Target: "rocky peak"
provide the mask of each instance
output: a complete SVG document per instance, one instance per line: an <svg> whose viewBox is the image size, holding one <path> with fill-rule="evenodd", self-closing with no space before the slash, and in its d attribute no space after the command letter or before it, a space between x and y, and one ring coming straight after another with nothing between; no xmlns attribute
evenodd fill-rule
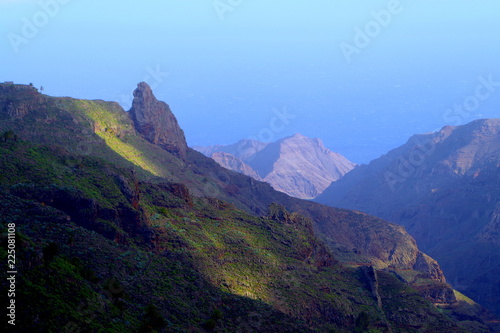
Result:
<svg viewBox="0 0 500 333"><path fill-rule="evenodd" d="M162 101L158 101L154 95L149 85L142 81L132 95L134 96L132 107L130 110L130 116L134 123L137 131L147 140L152 143L159 146L181 158L186 158L187 150L187 145L184 133L178 124L177 120L171 110L168 104Z"/></svg>
<svg viewBox="0 0 500 333"><path fill-rule="evenodd" d="M255 161L248 164L256 169L263 179L273 185L275 189L296 197L308 199L316 197L333 182L339 179L345 174L354 168L355 164L349 161L343 156L330 150L324 146L320 139L314 139L298 134L282 139L275 143L269 145L256 155Z"/></svg>
<svg viewBox="0 0 500 333"><path fill-rule="evenodd" d="M345 174L355 167L354 163L348 161L345 157L326 148L320 139L313 139L297 133L272 143L264 143L253 140L242 140L235 144L226 146L194 147L195 149L212 158L224 167L269 183L277 190L299 198L311 199L317 196L334 181L338 180ZM216 154L221 152L225 154Z"/></svg>

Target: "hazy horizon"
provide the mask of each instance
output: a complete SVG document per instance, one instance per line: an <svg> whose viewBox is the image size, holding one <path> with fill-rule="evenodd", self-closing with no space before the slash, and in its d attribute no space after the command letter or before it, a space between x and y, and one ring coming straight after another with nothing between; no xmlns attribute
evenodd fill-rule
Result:
<svg viewBox="0 0 500 333"><path fill-rule="evenodd" d="M0 81L31 82L49 95L117 101L127 110L137 83L144 80L151 85L157 98L169 104L185 132L189 145L231 144L252 136L263 141L273 141L296 133L321 138L327 147L358 163L366 163L403 143L413 134L433 131L447 125L460 125L479 118L500 117L500 73L497 62L500 57L500 22L497 18L500 4L491 0L482 2L480 7L471 1L442 1L437 4L429 1L352 1L348 3L322 0L292 3L278 0L270 4L264 0L200 1L151 1L146 4L133 1L81 2L66 0L5 0L0 2L1 36L0 49L5 60L0 72Z"/></svg>

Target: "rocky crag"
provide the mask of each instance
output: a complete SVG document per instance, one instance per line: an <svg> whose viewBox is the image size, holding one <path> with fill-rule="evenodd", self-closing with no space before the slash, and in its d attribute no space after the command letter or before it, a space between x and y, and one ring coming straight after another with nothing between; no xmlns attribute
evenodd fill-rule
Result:
<svg viewBox="0 0 500 333"><path fill-rule="evenodd" d="M187 145L183 130L179 126L176 118L167 103L157 100L148 84L144 82L140 82L133 94L134 97L132 106L129 112L137 130L145 139L154 144L159 146L185 160L187 152Z"/></svg>

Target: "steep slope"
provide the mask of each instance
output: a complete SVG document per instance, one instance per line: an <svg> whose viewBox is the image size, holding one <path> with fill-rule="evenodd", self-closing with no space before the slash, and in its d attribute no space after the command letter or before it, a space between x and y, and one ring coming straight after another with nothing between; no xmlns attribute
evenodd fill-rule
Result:
<svg viewBox="0 0 500 333"><path fill-rule="evenodd" d="M26 142L0 142L1 169L6 176L0 184L0 223L2 228L14 222L17 234L16 327L9 326L4 320L1 327L8 332L86 331L151 332L221 331L276 332L348 332L372 329L399 331L414 329L424 331L465 332L391 272L374 270L370 265L359 269L345 268L336 261L322 242L315 237L311 221L276 204L270 206L265 217L255 217L215 199L191 197L182 185L169 183L154 184L138 182L134 175L96 158L80 156ZM7 270L6 238L0 247L1 268ZM5 297L8 286L4 279L0 284L0 289ZM474 327L485 327L477 320Z"/></svg>
<svg viewBox="0 0 500 333"><path fill-rule="evenodd" d="M253 178L257 180L262 180L256 171L252 169L249 165L245 163L240 159L228 153L222 152L214 152L211 156L217 163L227 169L229 169L248 176Z"/></svg>
<svg viewBox="0 0 500 333"><path fill-rule="evenodd" d="M232 331L255 318L248 331L306 331L310 329L352 331L357 325L399 330L414 328L424 331L462 331L429 303L444 303L454 312L459 304L435 261L421 253L410 236L400 227L361 213L328 207L294 198L273 190L269 185L223 168L199 153L187 148L185 160L149 142L136 133L127 114L114 103L47 97L23 86L0 85L0 130L16 132L17 142L7 135L1 150L2 225L15 221L30 250L21 254L20 261L25 269L20 277L27 288L21 300L37 299L41 301L26 310L26 325L32 331L34 318L41 318L51 327L62 327L71 321L85 329L99 330L111 322L120 331L135 331L139 325L168 324L169 331L206 330ZM107 285L113 297L91 310L97 322L89 322L78 306L78 299L92 300L99 295L105 280L113 277L126 282L126 296L122 301L112 293L120 288ZM39 280L44 276L54 276L53 281ZM48 300L52 306L39 313ZM77 290L68 299L66 290ZM51 243L61 244L57 252ZM143 255L151 259L141 264ZM56 289L58 279L64 282ZM77 149L83 141L85 149Z"/></svg>
<svg viewBox="0 0 500 333"><path fill-rule="evenodd" d="M320 139L311 139L296 133L294 136L280 140L257 153L255 158L249 164L258 170L260 175L265 181L270 183L274 188L295 197L304 198L313 198L323 192L332 182L337 180L354 167L355 165L339 154L331 151L324 146ZM272 163L272 168L270 172L266 174L266 167L262 168L257 161ZM273 149L272 145L279 145L279 154L273 162L272 155Z"/></svg>
<svg viewBox="0 0 500 333"><path fill-rule="evenodd" d="M283 260L316 282L315 258L326 267L336 264L326 253L321 257L321 243L313 244L313 235L305 227L281 228L273 220L256 218L221 203L191 197L181 184L154 184L138 182L134 175L93 157L73 155L63 150L52 149L23 142L7 142L0 145L1 163L0 168L6 177L0 183L0 222L3 228L9 223L15 223L17 234L17 323L14 329L3 322L4 331L15 332L82 331L150 332L154 329L164 332L184 332L197 327L199 331L211 331L215 328L228 331L242 329L272 332L277 330L309 332L310 328L291 315L277 309L269 304L275 302L269 299L265 302L242 296L252 291L261 296L279 294L281 288L274 277ZM294 248L275 248L274 238L286 240L294 236L306 237L311 246L294 241L293 246L310 246L319 250L307 264ZM2 269L7 269L6 238L0 251ZM273 261L252 274L251 269L261 261L266 262ZM294 280L296 293L303 289L304 281ZM311 296L302 295L309 298L303 306L315 306ZM6 294L7 283L1 282L3 299ZM325 327L337 327L333 317ZM345 282L361 284L347 275ZM248 279L241 281L237 275L246 273ZM262 281L262 285L256 286L254 281Z"/></svg>
<svg viewBox="0 0 500 333"><path fill-rule="evenodd" d="M455 127L448 126L436 133L414 136L404 145L373 161L369 164L358 167L327 189L316 201L334 206L360 210L402 225L414 236L422 249L440 262L448 278L454 286L500 314L500 281L496 273L500 266L499 226L500 176L500 119L476 120L466 125Z"/></svg>
<svg viewBox="0 0 500 333"><path fill-rule="evenodd" d="M308 199L316 197L333 182L337 180L352 169L355 165L339 154L331 151L324 146L321 140L308 138L300 134L291 136L269 144L258 143L250 140L243 140L232 146L197 147L196 149L208 156L213 158L224 167L267 182L275 189L298 198ZM228 159L226 154L224 159L218 152L235 155L233 159ZM258 177L253 176L256 172Z"/></svg>
<svg viewBox="0 0 500 333"><path fill-rule="evenodd" d="M128 118L128 114L118 108L117 104L98 101L88 101L65 98L52 98L35 92L27 86L19 86L11 87L0 84L0 93L2 105L26 105L29 110L22 118L9 116L8 112L1 112L0 131L12 129L23 139L50 145L55 148L63 147L78 153L83 150L87 155L103 158L121 167L135 169L140 180L161 182L167 180L185 184L193 195L203 197L214 197L233 204L254 214L261 215L266 214L268 206L274 202L279 202L291 211L299 211L314 218L316 228L324 230L324 234L331 232L334 242L349 248L355 243L359 249L361 255L374 260L379 257L387 265L395 263L402 258L392 254L393 263L388 261L389 253L397 248L415 248L413 240L398 226L363 215L326 207L310 202L295 199L274 190L266 183L256 181L246 176L224 169L212 160L188 148L186 161L180 160L167 151L147 142L135 133ZM377 230L371 239L356 237L362 227L367 230ZM371 246L381 238L386 246ZM357 221L359 228L349 224L350 220ZM83 142L86 147L79 150L77 146ZM416 258L415 250L410 257ZM342 235L333 231L342 230ZM153 104L157 99L149 99ZM146 101L137 101L143 105ZM401 236L395 238L392 234Z"/></svg>

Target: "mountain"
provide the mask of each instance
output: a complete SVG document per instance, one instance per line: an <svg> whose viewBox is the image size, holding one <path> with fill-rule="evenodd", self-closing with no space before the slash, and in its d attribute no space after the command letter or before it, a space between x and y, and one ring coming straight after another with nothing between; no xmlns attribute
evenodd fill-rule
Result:
<svg viewBox="0 0 500 333"><path fill-rule="evenodd" d="M0 223L5 235L0 241L1 269L7 273L8 239L16 238L16 326L3 322L3 330L22 332L71 331L162 332L268 332L393 331L452 332L485 331L491 320L481 306L450 288L437 262L419 250L414 240L402 227L359 212L334 208L290 197L272 189L270 185L221 167L216 162L189 148L184 156L169 143L186 144L178 132L161 130L176 127L167 107L158 107L154 113L162 123L143 121L162 138L157 140L116 103L45 96L26 85L0 84L0 131L4 133L0 146ZM134 104L153 111L156 100L140 93L151 89L139 83ZM0 287L5 302L11 285L3 278Z"/></svg>
<svg viewBox="0 0 500 333"><path fill-rule="evenodd" d="M447 126L435 133L413 136L402 146L373 161L368 165L359 166L330 187L316 199L320 203L362 211L404 226L424 251L439 261L446 275L455 288L469 295L499 314L500 310L500 223L500 119L483 119L461 126Z"/></svg>
<svg viewBox="0 0 500 333"><path fill-rule="evenodd" d="M230 154L244 161L250 161L254 155L266 147L270 143L264 143L256 140L250 139L244 139L234 144L228 145L199 146L192 147L196 150L200 152L209 157L218 152L222 152Z"/></svg>
<svg viewBox="0 0 500 333"><path fill-rule="evenodd" d="M235 171L251 177L257 180L262 180L257 172L251 167L245 163L240 159L228 153L222 152L214 152L211 156L216 162L227 169Z"/></svg>
<svg viewBox="0 0 500 333"><path fill-rule="evenodd" d="M349 161L345 157L326 148L320 139L312 139L299 134L267 144L251 140L243 140L233 145L227 146L195 147L194 148L212 158L224 167L269 183L275 189L297 198L310 199L316 197L333 182L337 180L353 168L355 164ZM227 154L233 155L231 159Z"/></svg>

